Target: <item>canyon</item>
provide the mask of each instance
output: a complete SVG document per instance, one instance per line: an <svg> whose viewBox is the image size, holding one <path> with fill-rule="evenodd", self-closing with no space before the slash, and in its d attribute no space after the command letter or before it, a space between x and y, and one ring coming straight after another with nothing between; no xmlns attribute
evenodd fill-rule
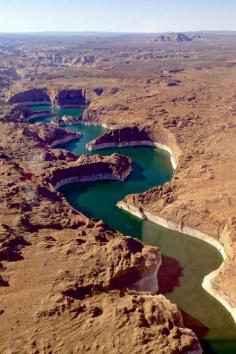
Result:
<svg viewBox="0 0 236 354"><path fill-rule="evenodd" d="M1 318L7 316L8 320L5 324L1 345L2 353L9 349L15 352L36 350L43 351L46 346L56 352L67 351L73 345L79 351L117 352L118 347L126 350L159 348L164 352L170 346L175 350L188 353L201 353L198 341L193 332L183 327L182 317L178 309L162 296L149 295L151 290L155 292L157 288L150 288L150 279L157 274L161 259L159 250L153 247L144 245L139 241L129 237L125 237L108 227L104 222L94 219L90 219L70 207L63 196L55 190L61 186L76 180L113 179L124 180L131 171L131 162L128 158L115 154L105 158L98 155L91 157L80 157L60 149L52 149L51 144L59 137L65 141L72 133L40 124L10 123L1 123L5 133L1 141L3 150L1 154L1 197L3 209L2 213L0 258L1 262ZM110 342L109 337L103 338L104 327L108 333L116 327L119 334L117 342ZM127 339L126 332L131 323L136 323L135 327L137 331L132 342ZM69 328L71 339L68 343L62 339ZM146 342L147 333L152 337L152 342ZM15 302L21 306L21 310L15 311ZM87 330L80 331L81 325L86 323ZM53 324L53 332L46 330ZM61 332L65 334L60 338L56 334ZM19 292L23 285L25 291ZM91 340L97 335L97 340Z"/></svg>
<svg viewBox="0 0 236 354"><path fill-rule="evenodd" d="M167 183L163 186L153 189L142 194L128 196L125 200L118 203L119 207L142 219L147 219L152 221L169 229L176 230L200 239L211 244L218 249L224 258L224 262L219 270L206 277L203 283L204 288L221 302L230 312L236 321L236 314L235 299L229 296L225 289L221 287L218 277L222 280L222 273L228 269L227 263L232 261L232 255L234 251L234 247L232 243L234 239L236 221L232 217L226 224L221 226L221 231L218 231L218 234L214 234L215 229L207 229L207 234L201 231L205 231L203 221L196 226L196 223L190 223L179 216L179 219L168 214L163 213L166 204L171 214L170 206L177 198L174 196L175 186L173 182ZM118 129L114 129L88 144L87 148L91 150L96 150L114 147L137 146L158 146L151 138L149 134L144 130L139 130L137 126ZM171 148L166 148L170 152L173 168L177 167ZM208 223L208 228L210 223L204 215L204 223ZM169 139L165 142L169 144Z"/></svg>
<svg viewBox="0 0 236 354"><path fill-rule="evenodd" d="M52 105L56 108L86 108L81 122L86 125L94 124L110 128L109 132L87 144L88 150L141 145L163 148L169 153L174 171L171 181L141 193L127 196L118 206L138 216L202 239L214 245L225 258L221 267L203 280L204 288L223 303L235 319L236 294L235 281L236 200L235 161L236 126L235 121L235 66L236 46L235 35L219 34L202 34L191 40L159 39L155 36L112 38L105 44L97 39L92 45L84 38L79 45L87 58L78 61L79 65L63 66L60 59L54 69L47 65L47 60L37 59L37 43L25 48L24 39L19 39L20 51L15 60L17 76L1 89L0 115L1 133L1 245L0 249L1 271L1 302L0 315L4 324L1 329L0 352L66 352L74 348L75 352L126 353L132 352L185 353L202 353L199 342L193 332L185 327L179 310L162 295L154 295L150 283L141 280L154 277L161 263L160 250L113 230L102 221L89 218L72 208L58 189L66 183L107 179L123 181L132 171L132 162L124 156L117 154L110 156L78 156L56 146L82 138L81 134L39 123L29 124L34 113L28 105ZM22 53L27 53L27 62L40 61L37 72L30 73L28 68L22 66ZM77 44L72 43L70 48L61 38L61 43L76 56ZM45 59L47 50L57 46L51 38L45 46ZM4 57L10 64L10 49L5 49ZM132 332L132 341L126 334ZM219 51L223 44L226 51ZM50 116L50 110L43 113Z"/></svg>

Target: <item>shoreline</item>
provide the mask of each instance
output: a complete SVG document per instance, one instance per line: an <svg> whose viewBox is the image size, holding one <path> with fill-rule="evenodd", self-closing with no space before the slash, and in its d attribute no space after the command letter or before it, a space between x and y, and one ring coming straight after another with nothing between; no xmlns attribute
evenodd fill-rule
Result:
<svg viewBox="0 0 236 354"><path fill-rule="evenodd" d="M197 230L186 226L182 226L163 218L140 209L132 205L128 205L127 203L121 201L117 203L117 207L122 209L141 219L147 219L159 225L172 230L180 232L199 239L207 243L216 248L221 255L223 260L219 268L212 272L206 275L203 280L202 285L203 289L220 302L226 309L231 315L236 324L236 306L233 305L229 299L226 294L222 294L213 284L212 286L212 281L218 274L221 270L227 257L223 245L218 241L212 237ZM174 157L173 152L170 147L166 145L151 141L131 141L133 142L115 143L111 143L99 144L96 148L90 147L89 149L89 144L93 142L88 143L86 147L90 150L98 150L103 148L137 146L153 146L168 152L170 156L171 163L174 170L177 168L177 163Z"/></svg>
<svg viewBox="0 0 236 354"><path fill-rule="evenodd" d="M84 177L77 176L66 178L61 180L54 185L53 186L56 190L60 192L60 188L67 185L75 183L91 182L98 181L109 180L122 181L126 180L132 171L132 167L130 165L129 171L128 169L124 175L102 174L102 173L91 176L82 176ZM159 259L154 270L147 274L141 276L139 280L131 284L129 288L130 290L141 291L146 291L153 295L156 294L159 289L157 278L159 269L162 264L162 259L160 249L159 252ZM76 209L69 204L70 208L71 208L77 212L81 212L77 209ZM128 237L125 234L124 237ZM66 201L68 203L67 198Z"/></svg>
<svg viewBox="0 0 236 354"><path fill-rule="evenodd" d="M65 138L61 139L57 139L50 143L50 146L54 148L55 147L58 145L65 144L71 141L80 139L82 136L82 134L81 134L77 136L73 135L68 136Z"/></svg>
<svg viewBox="0 0 236 354"><path fill-rule="evenodd" d="M51 101L26 101L24 102L19 102L16 104L31 106L52 106L52 105Z"/></svg>
<svg viewBox="0 0 236 354"><path fill-rule="evenodd" d="M66 185L72 184L75 183L91 182L107 180L123 181L128 177L131 172L131 167L124 175L120 175L105 173L101 173L95 174L92 176L75 176L62 179L59 181L54 185L53 185L56 190L57 190Z"/></svg>
<svg viewBox="0 0 236 354"><path fill-rule="evenodd" d="M57 104L52 104L52 108L53 107L57 109L75 108L78 109L86 109L87 107L87 105L70 104L59 105Z"/></svg>
<svg viewBox="0 0 236 354"><path fill-rule="evenodd" d="M81 124L81 125L90 126L100 126L106 129L112 130L115 128L108 126L110 125L108 125L104 123L96 123L87 121L83 121L83 119L82 117Z"/></svg>
<svg viewBox="0 0 236 354"><path fill-rule="evenodd" d="M16 102L16 104L31 106L49 106L56 109L72 108L85 109L89 106L86 105L70 104L61 105L55 104L54 105L52 101L23 101L21 102Z"/></svg>
<svg viewBox="0 0 236 354"><path fill-rule="evenodd" d="M29 116L26 120L26 122L30 123L34 121L35 119L43 117L41 118L47 118L52 117L53 119L54 115L51 113L37 113L39 112L35 113Z"/></svg>
<svg viewBox="0 0 236 354"><path fill-rule="evenodd" d="M199 239L209 244L217 249L221 253L223 260L219 268L208 274L204 278L202 284L203 289L220 302L226 309L231 315L236 324L236 307L232 304L227 295L221 292L212 284L212 280L216 277L221 270L227 257L223 246L217 240L210 236L190 227L186 226L181 227L181 225L173 222L151 213L144 210L140 210L138 207L129 204L123 201L117 202L117 207L143 220L149 220L155 223L168 229L180 232L185 234Z"/></svg>
<svg viewBox="0 0 236 354"><path fill-rule="evenodd" d="M212 281L217 275L223 267L224 262L227 258L223 245L218 241L212 237L197 230L186 226L180 227L182 226L173 222L155 215L148 212L140 211L136 206L136 211L134 206L130 206L121 201L117 203L117 207L118 207L130 213L139 218L144 220L145 218L155 223L172 230L187 234L189 236L195 237L209 244L214 247L218 250L222 256L223 260L220 267L214 271L206 275L203 280L202 286L206 292L207 292L222 304L231 315L236 324L236 307L231 303L226 294L222 294L212 285ZM177 163L174 157L173 152L169 146L152 141L134 141L132 142L126 142L118 144L112 143L101 144L96 148L90 150L98 150L102 148L101 145L105 148L115 147L142 146L152 146L163 150L168 152L170 156L171 163L174 170L177 168ZM113 129L105 125L97 123L97 124L82 122L82 124L89 125L99 125L109 129ZM89 146L88 146L91 142L86 145L86 147L89 151Z"/></svg>
<svg viewBox="0 0 236 354"><path fill-rule="evenodd" d="M117 143L110 143L98 144L98 145L94 147L93 147L89 145L93 142L92 141L87 144L86 147L89 151L93 151L102 149L111 148L134 147L137 146L144 146L155 147L165 151L169 153L170 157L170 159L173 169L175 170L177 166L177 164L173 155L173 153L171 149L167 146L156 142L145 140L142 141L136 141Z"/></svg>

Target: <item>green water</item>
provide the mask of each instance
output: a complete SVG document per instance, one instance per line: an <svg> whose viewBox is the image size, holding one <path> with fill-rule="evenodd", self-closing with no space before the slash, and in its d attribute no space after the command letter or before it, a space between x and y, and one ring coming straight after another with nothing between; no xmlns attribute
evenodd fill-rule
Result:
<svg viewBox="0 0 236 354"><path fill-rule="evenodd" d="M84 109L68 108L58 109L60 108L54 108L54 112L56 113L58 117L63 117L65 115L69 115L73 117L77 117L82 115L84 111Z"/></svg>
<svg viewBox="0 0 236 354"><path fill-rule="evenodd" d="M46 111L50 111L52 112L52 116L50 117L40 117L40 116L34 119L32 119L31 123L35 123L39 122L50 123L53 118L53 114L56 115L61 118L62 117L65 115L69 115L73 117L77 117L82 115L84 111L84 109L67 108L63 109L56 108L52 108L52 106L48 105L33 105L35 106L30 106L31 111L35 112Z"/></svg>
<svg viewBox="0 0 236 354"><path fill-rule="evenodd" d="M35 112L44 111L51 111L51 106L49 105L31 105L30 107L31 111Z"/></svg>
<svg viewBox="0 0 236 354"><path fill-rule="evenodd" d="M31 111L33 112L48 111L52 111L52 109L50 105L34 105L30 106ZM35 123L39 122L50 123L53 118L53 113L52 116L46 117L40 117L34 118L29 122L31 123Z"/></svg>
<svg viewBox="0 0 236 354"><path fill-rule="evenodd" d="M220 254L211 246L199 240L159 226L149 221L143 221L117 208L116 203L130 193L142 192L153 186L163 183L171 179L172 169L168 154L158 149L143 147L135 148L109 149L98 151L103 155L109 155L115 151L130 156L133 162L133 171L129 178L124 182L105 181L101 182L83 183L72 184L61 188L61 192L65 195L71 205L89 216L105 220L109 225L127 235L139 238L145 243L159 247L163 256L163 265L161 269L159 282L160 290L168 298L177 304L183 313L185 325L193 329L201 340L205 353L231 354L236 353L236 330L235 325L230 315L221 304L208 294L201 286L204 276L220 266L222 259ZM79 155L84 153L92 154L99 153L86 151L85 144L104 132L103 127L75 125L66 128L84 133L82 139L64 144L62 147Z"/></svg>

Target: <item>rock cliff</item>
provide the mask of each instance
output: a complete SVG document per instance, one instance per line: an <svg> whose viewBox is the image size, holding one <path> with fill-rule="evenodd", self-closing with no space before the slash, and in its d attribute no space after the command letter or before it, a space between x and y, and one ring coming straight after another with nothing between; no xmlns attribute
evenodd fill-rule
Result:
<svg viewBox="0 0 236 354"><path fill-rule="evenodd" d="M28 104L50 104L51 101L49 96L47 92L47 89L43 88L43 89L38 88L36 89L32 89L22 92L20 92L10 97L8 102L11 104L21 103Z"/></svg>
<svg viewBox="0 0 236 354"><path fill-rule="evenodd" d="M85 91L81 89L77 90L73 89L65 90L59 90L53 101L54 106L65 107L86 107L89 103L85 96Z"/></svg>
<svg viewBox="0 0 236 354"><path fill-rule="evenodd" d="M32 88L18 92L18 88L15 92L11 90L7 91L6 95L8 98L8 103L11 104L36 105L53 105L57 107L66 108L86 108L89 104L92 101L103 94L103 88L99 87L83 89L84 88L66 88L64 89L52 87L53 88Z"/></svg>
<svg viewBox="0 0 236 354"><path fill-rule="evenodd" d="M145 131L140 129L136 126L132 126L134 127L126 127L119 129L115 129L108 132L89 143L87 145L88 150L95 150L104 148L115 147L129 146L142 145L142 144L147 145L151 145L152 142L149 136Z"/></svg>
<svg viewBox="0 0 236 354"><path fill-rule="evenodd" d="M47 170L47 171L44 177L44 182L50 183L57 189L63 185L75 182L79 182L99 180L109 179L113 180L124 181L129 175L132 169L131 166L131 160L123 155L113 154L108 157L103 157L99 155L89 156L82 156L72 163L63 165L63 162L56 168Z"/></svg>

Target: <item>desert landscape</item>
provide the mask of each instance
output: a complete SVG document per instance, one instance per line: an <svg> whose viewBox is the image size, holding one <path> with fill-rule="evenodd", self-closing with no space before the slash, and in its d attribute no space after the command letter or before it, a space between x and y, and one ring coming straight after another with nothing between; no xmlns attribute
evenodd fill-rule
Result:
<svg viewBox="0 0 236 354"><path fill-rule="evenodd" d="M236 353L236 262L235 258L236 238L236 32L192 32L187 33L139 34L100 33L80 34L0 34L0 185L1 204L0 227L0 319L0 353L156 353L160 354L195 353ZM124 153L127 147L135 149L143 146L156 150L164 150L170 164L171 176L159 183L152 179L152 188L129 194L117 202L117 207L140 219L186 235L186 240L198 239L204 249L205 244L212 245L221 260L219 266L205 274L198 286L207 296L223 306L222 310L230 317L230 334L226 340L219 334L214 338L207 337L207 330L197 317L193 326L189 313L178 307L178 302L165 296L161 284L164 279L169 290L176 286L168 275L171 268L164 271L165 257L161 247L137 239L99 218L99 212L93 217L81 208L73 206L61 189L64 185L83 185L108 181L122 184L131 179L137 168L137 163ZM84 143L83 154L72 151L77 142L82 144L90 127L103 127L104 133ZM91 203L98 209L107 208L104 194L104 204L97 204L96 199ZM106 149L117 149L106 155ZM177 277L181 287L181 271ZM76 112L71 118L70 109ZM183 273L189 268L186 263ZM199 257L199 268L203 260Z"/></svg>

